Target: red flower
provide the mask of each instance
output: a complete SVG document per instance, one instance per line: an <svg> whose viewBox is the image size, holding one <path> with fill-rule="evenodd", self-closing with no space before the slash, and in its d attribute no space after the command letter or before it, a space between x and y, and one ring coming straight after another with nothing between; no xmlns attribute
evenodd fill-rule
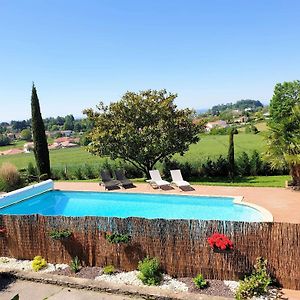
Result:
<svg viewBox="0 0 300 300"><path fill-rule="evenodd" d="M6 233L6 229L4 227L0 227L0 234L2 234Z"/></svg>
<svg viewBox="0 0 300 300"><path fill-rule="evenodd" d="M232 242L226 235L218 233L214 233L214 234L207 239L207 240L209 244L212 249L216 248L222 250L226 250L233 249L233 244Z"/></svg>

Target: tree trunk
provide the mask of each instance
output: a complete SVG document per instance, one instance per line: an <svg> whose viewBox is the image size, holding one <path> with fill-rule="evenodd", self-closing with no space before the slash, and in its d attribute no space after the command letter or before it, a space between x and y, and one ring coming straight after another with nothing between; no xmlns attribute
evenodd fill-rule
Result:
<svg viewBox="0 0 300 300"><path fill-rule="evenodd" d="M292 178L292 186L299 188L300 188L300 164L294 164L293 166L292 164L290 171Z"/></svg>

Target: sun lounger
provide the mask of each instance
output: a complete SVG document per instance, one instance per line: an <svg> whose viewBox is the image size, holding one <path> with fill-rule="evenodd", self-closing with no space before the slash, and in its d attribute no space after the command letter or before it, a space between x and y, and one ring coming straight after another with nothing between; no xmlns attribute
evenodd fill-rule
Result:
<svg viewBox="0 0 300 300"><path fill-rule="evenodd" d="M115 172L116 178L117 180L121 182L121 183L124 188L128 188L135 187L135 185L127 178L126 177L123 170L116 170Z"/></svg>
<svg viewBox="0 0 300 300"><path fill-rule="evenodd" d="M106 188L104 189L113 189L120 188L121 184L122 183L118 180L115 180L111 178L110 172L107 170L103 170L100 172L100 176L102 180L100 183L102 185Z"/></svg>
<svg viewBox="0 0 300 300"><path fill-rule="evenodd" d="M171 175L172 179L172 183L170 184L175 184L176 186L180 188L183 187L190 187L190 183L184 180L183 179L182 175L180 170L170 170Z"/></svg>
<svg viewBox="0 0 300 300"><path fill-rule="evenodd" d="M149 172L151 179L146 181L154 188L159 188L163 187L170 186L170 182L166 181L162 179L160 174L158 170L150 170Z"/></svg>

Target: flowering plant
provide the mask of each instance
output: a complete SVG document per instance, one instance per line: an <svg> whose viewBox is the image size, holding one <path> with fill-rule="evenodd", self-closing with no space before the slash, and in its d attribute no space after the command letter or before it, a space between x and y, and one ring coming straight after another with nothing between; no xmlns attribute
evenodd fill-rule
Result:
<svg viewBox="0 0 300 300"><path fill-rule="evenodd" d="M0 234L2 234L6 233L6 229L4 227L0 227Z"/></svg>
<svg viewBox="0 0 300 300"><path fill-rule="evenodd" d="M226 235L218 233L215 233L207 239L209 244L212 249L225 250L229 250L233 249L233 244L232 242Z"/></svg>

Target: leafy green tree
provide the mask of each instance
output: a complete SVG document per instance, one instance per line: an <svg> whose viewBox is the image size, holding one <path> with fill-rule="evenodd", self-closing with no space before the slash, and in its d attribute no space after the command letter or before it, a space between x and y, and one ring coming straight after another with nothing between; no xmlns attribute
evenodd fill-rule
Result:
<svg viewBox="0 0 300 300"><path fill-rule="evenodd" d="M228 173L230 178L233 179L235 170L234 152L234 129L232 129L229 134L229 140L228 157Z"/></svg>
<svg viewBox="0 0 300 300"><path fill-rule="evenodd" d="M6 135L2 134L0 134L0 146L5 146L10 144L10 140Z"/></svg>
<svg viewBox="0 0 300 300"><path fill-rule="evenodd" d="M158 162L170 157L176 153L182 154L188 150L190 144L195 143L199 141L198 133L200 128L193 122L194 112L188 109L179 110L173 102L177 95L169 93L165 90L146 90L138 93L128 92L122 97L120 101L105 107L102 102L98 107L98 111L94 111L90 109L83 111L94 126L89 135L91 142L87 148L91 153L102 156L108 156L112 159L120 158L130 163L147 174L154 166Z"/></svg>
<svg viewBox="0 0 300 300"><path fill-rule="evenodd" d="M32 124L32 131L34 146L34 151L36 163L38 170L40 175L46 174L49 179L51 175L50 168L49 152L46 135L43 120L41 114L38 96L35 87L33 83L32 90L31 102Z"/></svg>
<svg viewBox="0 0 300 300"><path fill-rule="evenodd" d="M270 103L270 115L269 128L267 140L267 147L266 157L273 168L284 167L285 164L288 164L292 178L292 185L295 186L300 187L300 81L294 81L292 82L285 82L282 84L278 83L275 87L274 94Z"/></svg>
<svg viewBox="0 0 300 300"><path fill-rule="evenodd" d="M64 130L73 130L74 128L74 120L75 120L73 115L67 115L65 118L64 126Z"/></svg>
<svg viewBox="0 0 300 300"><path fill-rule="evenodd" d="M21 139L27 141L31 141L32 137L31 130L29 129L23 129L20 134Z"/></svg>

